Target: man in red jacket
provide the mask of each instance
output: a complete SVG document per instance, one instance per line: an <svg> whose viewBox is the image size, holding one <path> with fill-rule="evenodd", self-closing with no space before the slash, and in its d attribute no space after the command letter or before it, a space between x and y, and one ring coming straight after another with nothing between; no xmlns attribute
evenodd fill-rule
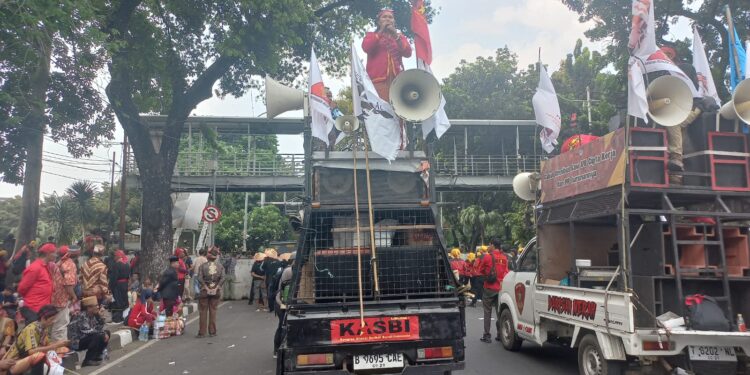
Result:
<svg viewBox="0 0 750 375"><path fill-rule="evenodd" d="M48 264L56 260L56 253L57 249L55 245L51 243L46 243L38 249L38 258L25 269L22 275L18 288L18 293L23 297L24 305L21 309L22 314L28 323L37 319L37 313L42 306L50 304L53 291L53 283Z"/></svg>
<svg viewBox="0 0 750 375"><path fill-rule="evenodd" d="M393 10L389 9L382 9L377 16L377 23L378 27L376 31L367 33L363 41L362 48L368 54L366 70L377 91L378 95L385 101L389 101L389 91L391 83L395 78L403 69L402 57L410 57L412 53L411 47L406 37L396 29L394 14Z"/></svg>
<svg viewBox="0 0 750 375"><path fill-rule="evenodd" d="M502 244L499 238L492 238L487 255L481 258L480 262L479 271L485 278L482 301L484 313L484 334L480 340L487 343L491 343L490 324L493 310L495 310L497 317L496 325L498 332L497 340L499 341L500 329L500 323L498 307L498 296L501 289L501 284L505 276L508 272L508 261L506 255L499 249L502 249Z"/></svg>

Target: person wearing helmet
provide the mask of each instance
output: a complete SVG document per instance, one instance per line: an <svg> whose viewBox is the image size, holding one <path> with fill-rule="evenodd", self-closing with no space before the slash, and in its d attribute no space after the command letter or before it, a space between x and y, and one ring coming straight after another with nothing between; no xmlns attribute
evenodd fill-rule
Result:
<svg viewBox="0 0 750 375"><path fill-rule="evenodd" d="M470 252L467 256L466 263L466 273L471 285L471 292L475 295L471 302L470 307L476 307L476 303L481 295L481 290L480 286L482 282L479 274L477 268L479 263L474 252Z"/></svg>
<svg viewBox="0 0 750 375"><path fill-rule="evenodd" d="M451 269L454 273L458 275L457 279L461 285L466 283L466 265L465 261L461 257L461 252L459 248L453 248L450 253L449 258Z"/></svg>

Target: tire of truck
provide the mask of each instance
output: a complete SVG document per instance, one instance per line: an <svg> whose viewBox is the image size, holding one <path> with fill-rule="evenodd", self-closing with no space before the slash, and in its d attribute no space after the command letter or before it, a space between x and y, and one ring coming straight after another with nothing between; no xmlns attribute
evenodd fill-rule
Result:
<svg viewBox="0 0 750 375"><path fill-rule="evenodd" d="M593 334L586 334L580 341L578 349L578 366L580 375L622 375L627 362L621 361L606 360L598 343L597 337Z"/></svg>
<svg viewBox="0 0 750 375"><path fill-rule="evenodd" d="M501 342L504 348L509 351L516 351L520 350L523 340L519 338L515 331L513 319L510 310L506 308L502 312L500 318L500 336Z"/></svg>

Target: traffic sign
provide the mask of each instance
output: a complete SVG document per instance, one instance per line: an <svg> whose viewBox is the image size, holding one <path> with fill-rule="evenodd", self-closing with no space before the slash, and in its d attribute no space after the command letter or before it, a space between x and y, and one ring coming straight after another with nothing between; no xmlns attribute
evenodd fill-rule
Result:
<svg viewBox="0 0 750 375"><path fill-rule="evenodd" d="M210 223L214 223L218 221L219 220L221 216L221 212L218 207L217 207L213 205L208 205L203 209L202 213L202 217L203 221Z"/></svg>

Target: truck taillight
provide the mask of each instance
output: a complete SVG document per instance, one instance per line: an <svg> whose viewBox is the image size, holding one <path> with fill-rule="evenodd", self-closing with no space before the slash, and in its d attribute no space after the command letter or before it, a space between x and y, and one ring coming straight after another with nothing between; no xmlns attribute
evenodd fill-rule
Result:
<svg viewBox="0 0 750 375"><path fill-rule="evenodd" d="M667 351L672 350L673 346L671 342L666 341L642 341L642 346L643 350L648 351Z"/></svg>
<svg viewBox="0 0 750 375"><path fill-rule="evenodd" d="M333 353L325 353L321 354L311 354L297 355L297 366L311 366L328 365L332 365L334 361L333 357Z"/></svg>
<svg viewBox="0 0 750 375"><path fill-rule="evenodd" d="M429 359L452 358L453 356L453 349L450 345L445 347L421 348L417 350L418 359Z"/></svg>

